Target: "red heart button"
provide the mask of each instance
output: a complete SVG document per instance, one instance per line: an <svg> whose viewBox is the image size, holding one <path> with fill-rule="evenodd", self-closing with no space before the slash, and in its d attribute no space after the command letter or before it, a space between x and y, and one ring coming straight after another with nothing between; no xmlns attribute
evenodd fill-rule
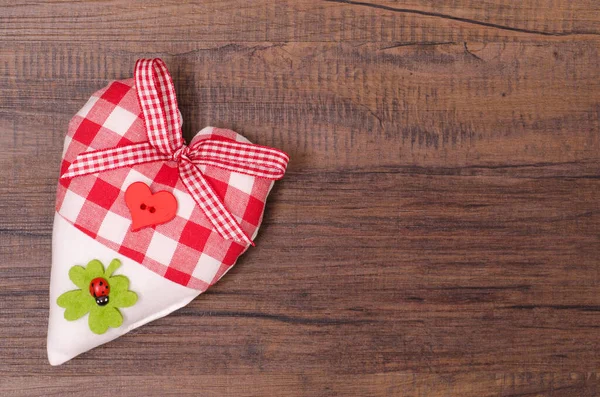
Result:
<svg viewBox="0 0 600 397"><path fill-rule="evenodd" d="M142 228L149 226L163 224L173 219L176 215L178 204L174 195L167 191L160 191L153 194L148 186L142 182L134 182L126 189L125 196L125 202L131 213L132 219L131 231L137 231Z"/></svg>

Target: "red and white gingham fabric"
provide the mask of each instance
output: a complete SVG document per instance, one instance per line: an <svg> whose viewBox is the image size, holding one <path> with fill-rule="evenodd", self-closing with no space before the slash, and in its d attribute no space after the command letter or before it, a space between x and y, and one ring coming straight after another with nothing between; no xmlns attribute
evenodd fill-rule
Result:
<svg viewBox="0 0 600 397"><path fill-rule="evenodd" d="M121 254L134 260L170 280L189 287L203 291L222 277L248 247L250 239L224 239L235 236L216 230L206 211L224 211L229 214L244 236L254 237L261 223L266 199L274 180L282 176L287 164L287 154L252 144L253 150L248 150L247 140L233 131L208 127L196 135L189 146L185 146L180 131L181 122L174 91L164 64L154 62L151 66L165 69L149 78L141 75L144 64L136 66L137 91L134 79L114 82L96 93L71 121L65 143L61 175L68 176L59 180L56 209L60 215L82 231ZM171 222L134 232L130 232L131 218L124 201L124 192L130 184L139 181L147 183L152 191L169 190L178 200L178 214ZM116 154L108 163L117 161L118 166L96 169L98 163L106 165L106 159L97 162L81 161L89 152L115 155ZM198 196L205 197L207 189L212 192L223 209L198 205ZM252 162L253 158L273 155L280 164L275 168ZM140 79L152 80L158 78L158 90L151 93ZM255 176L249 175L244 168L250 163ZM138 163L140 152L145 162ZM200 170L202 178L196 178Z"/></svg>

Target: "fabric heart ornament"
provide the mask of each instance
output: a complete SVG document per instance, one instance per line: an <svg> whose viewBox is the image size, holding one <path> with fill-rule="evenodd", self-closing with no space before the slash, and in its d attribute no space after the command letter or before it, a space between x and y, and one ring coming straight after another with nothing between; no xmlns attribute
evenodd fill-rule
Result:
<svg viewBox="0 0 600 397"><path fill-rule="evenodd" d="M172 81L165 64L159 59L137 61L133 79L113 82L94 94L70 122L65 142L58 187L54 224L49 323L47 347L50 364L57 365L146 323L166 315L184 306L222 277L253 242L261 224L266 200L275 180L283 178L289 157L279 150L253 144L232 130L205 127L186 145L181 134L181 118Z"/></svg>

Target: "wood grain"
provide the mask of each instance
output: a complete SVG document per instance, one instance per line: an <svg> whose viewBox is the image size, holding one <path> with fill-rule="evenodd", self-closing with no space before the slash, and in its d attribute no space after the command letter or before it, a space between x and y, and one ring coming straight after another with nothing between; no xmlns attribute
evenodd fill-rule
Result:
<svg viewBox="0 0 600 397"><path fill-rule="evenodd" d="M600 3L593 0L387 1L235 1L203 2L120 0L94 2L17 0L0 4L0 239L0 395L91 395L101 386L108 395L443 396L597 396L600 361ZM187 138L206 125L232 128L256 142L280 148L292 155L289 172L273 191L256 245L221 282L183 309L57 368L48 366L45 355L53 205L63 139L68 121L92 93L111 80L130 77L137 57L163 57L174 75Z"/></svg>

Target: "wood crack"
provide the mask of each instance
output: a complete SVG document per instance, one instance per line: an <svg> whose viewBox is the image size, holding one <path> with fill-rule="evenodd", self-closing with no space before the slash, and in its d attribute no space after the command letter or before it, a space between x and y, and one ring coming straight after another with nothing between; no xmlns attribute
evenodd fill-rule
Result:
<svg viewBox="0 0 600 397"><path fill-rule="evenodd" d="M596 36L600 35L599 32L582 30L580 31L552 32L520 28L482 21L435 12L434 12L404 8L400 8L377 4L363 2L350 0L323 0L327 2L361 6L401 13L412 14L438 18L460 22L479 26L520 33L547 36L552 36L561 37L577 35L592 35Z"/></svg>
<svg viewBox="0 0 600 397"><path fill-rule="evenodd" d="M385 50L404 47L415 46L430 46L451 45L455 45L458 43L454 42L405 42L403 43L398 43L385 47L379 49L381 50Z"/></svg>
<svg viewBox="0 0 600 397"><path fill-rule="evenodd" d="M370 324L374 322L370 320L351 320L331 318L310 318L296 317L284 315L271 314L256 312L219 311L197 311L188 307L171 314L171 316L179 314L180 315L189 315L201 317L230 317L249 318L269 320L293 324L316 325L329 325Z"/></svg>
<svg viewBox="0 0 600 397"><path fill-rule="evenodd" d="M600 312L600 306L594 305L546 305L542 304L538 305L533 304L531 305L516 305L505 307L511 309L527 310L540 309L568 310L578 310L592 312Z"/></svg>

